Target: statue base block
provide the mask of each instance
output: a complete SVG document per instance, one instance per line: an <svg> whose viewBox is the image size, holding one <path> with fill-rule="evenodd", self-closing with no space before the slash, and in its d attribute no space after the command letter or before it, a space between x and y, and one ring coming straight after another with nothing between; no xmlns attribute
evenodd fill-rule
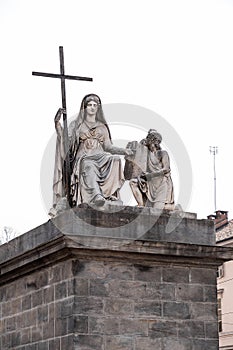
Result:
<svg viewBox="0 0 233 350"><path fill-rule="evenodd" d="M82 204L76 208L67 211L53 219L53 223L64 232L74 235L83 235L130 239L135 240L142 239L144 240L174 242L205 245L215 245L214 223L210 220L197 220L196 214L179 211L158 210L146 207L137 207L107 204L101 208L90 207L86 204Z"/></svg>
<svg viewBox="0 0 233 350"><path fill-rule="evenodd" d="M69 210L57 217L1 246L0 251L0 308L1 312L0 327L0 342L1 350L17 349L82 350L149 350L153 349L160 350L188 349L193 350L218 349L218 330L216 284L216 268L224 262L233 258L233 248L214 246L214 232L212 220L197 220L194 213L155 212L150 208L118 207L112 205L108 212L97 210L83 205L73 210Z"/></svg>

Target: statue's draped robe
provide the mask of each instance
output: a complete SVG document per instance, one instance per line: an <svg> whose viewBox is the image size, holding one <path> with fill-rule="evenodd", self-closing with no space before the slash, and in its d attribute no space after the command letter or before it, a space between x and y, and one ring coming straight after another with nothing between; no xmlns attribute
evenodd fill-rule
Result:
<svg viewBox="0 0 233 350"><path fill-rule="evenodd" d="M69 125L69 142L71 153L73 157L71 180L71 193L73 202L77 204L82 203L91 203L98 194L107 199L113 196L119 199L119 191L124 182L123 171L120 156L111 154L112 153L122 154L122 150L112 145L107 127L102 122L97 122L91 130L84 122L77 128L75 120ZM62 183L62 172L64 160L63 137L58 135L57 141L53 191L54 189L54 206L58 202L61 197L64 197L64 191Z"/></svg>
<svg viewBox="0 0 233 350"><path fill-rule="evenodd" d="M65 193L63 183L64 160L65 158L64 143L63 130L59 122L56 124L57 138L56 142L55 161L54 167L53 186L53 207L55 208L59 202L65 195Z"/></svg>
<svg viewBox="0 0 233 350"><path fill-rule="evenodd" d="M170 163L168 153L164 150L158 150L160 151L152 152L148 151L147 164L147 173L157 173L158 175L146 181L139 179L139 186L142 192L145 193L150 202L154 204L158 203L163 204L174 204L174 200L173 185L170 173Z"/></svg>

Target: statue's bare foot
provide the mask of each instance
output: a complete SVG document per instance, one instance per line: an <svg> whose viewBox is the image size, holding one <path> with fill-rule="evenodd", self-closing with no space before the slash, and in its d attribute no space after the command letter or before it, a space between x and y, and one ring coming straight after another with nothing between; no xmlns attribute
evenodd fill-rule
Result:
<svg viewBox="0 0 233 350"><path fill-rule="evenodd" d="M94 198L93 203L94 204L98 206L103 206L105 204L105 200L104 197L99 194L100 195L98 195Z"/></svg>
<svg viewBox="0 0 233 350"><path fill-rule="evenodd" d="M112 195L108 197L108 200L115 201L116 201L119 199L115 196Z"/></svg>

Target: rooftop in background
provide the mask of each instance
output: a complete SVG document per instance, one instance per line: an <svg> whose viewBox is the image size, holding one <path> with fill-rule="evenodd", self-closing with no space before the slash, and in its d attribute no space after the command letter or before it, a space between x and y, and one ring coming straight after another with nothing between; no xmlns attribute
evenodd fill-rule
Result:
<svg viewBox="0 0 233 350"><path fill-rule="evenodd" d="M233 238L233 219L231 220L228 219L228 211L225 211L219 210L214 213L216 214L212 214L208 216L207 217L207 218L214 221L216 234L216 242L218 243L223 241L225 242L228 240L232 240Z"/></svg>
<svg viewBox="0 0 233 350"><path fill-rule="evenodd" d="M227 225L226 225L221 229L219 229L216 233L216 242L218 242L218 243L223 241L232 240L233 238L233 220L230 220Z"/></svg>

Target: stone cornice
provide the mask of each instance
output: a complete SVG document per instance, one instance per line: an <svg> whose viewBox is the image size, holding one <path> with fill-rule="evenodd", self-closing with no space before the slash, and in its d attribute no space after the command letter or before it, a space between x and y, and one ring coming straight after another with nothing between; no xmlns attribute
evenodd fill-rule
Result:
<svg viewBox="0 0 233 350"><path fill-rule="evenodd" d="M168 242L136 241L138 240L116 239L112 238L75 235L60 235L60 236L38 245L33 248L8 259L0 264L0 284L8 282L30 272L60 261L66 259L76 258L85 259L99 258L120 260L129 259L136 263L141 261L145 262L147 261L161 263L168 262L178 264L185 262L188 265L202 265L206 267L211 267L220 265L224 262L233 258L233 248L229 248L214 246L203 246L180 243ZM9 248L9 256L11 256L10 251L12 244Z"/></svg>

